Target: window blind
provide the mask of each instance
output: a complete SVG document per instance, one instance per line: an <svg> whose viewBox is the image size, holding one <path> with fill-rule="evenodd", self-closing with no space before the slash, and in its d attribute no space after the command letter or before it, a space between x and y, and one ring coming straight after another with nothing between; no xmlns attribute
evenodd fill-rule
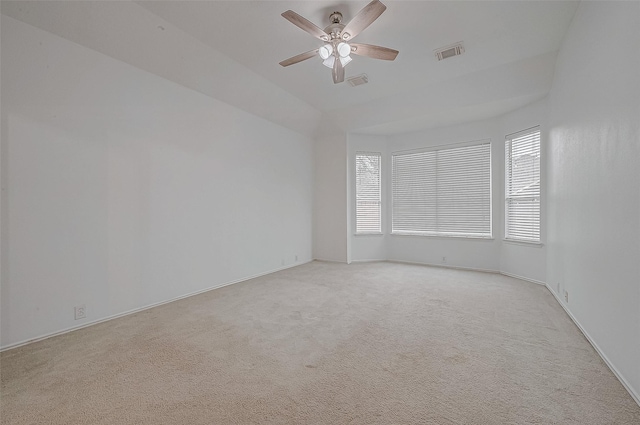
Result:
<svg viewBox="0 0 640 425"><path fill-rule="evenodd" d="M381 153L368 153L358 152L356 155L356 233L379 233L382 231L381 226Z"/></svg>
<svg viewBox="0 0 640 425"><path fill-rule="evenodd" d="M491 237L491 154L489 141L469 146L423 151L422 152L394 154L392 158L392 233L428 235L475 237Z"/></svg>
<svg viewBox="0 0 640 425"><path fill-rule="evenodd" d="M541 154L540 143L540 132L538 127L508 136L505 145L505 218L505 238L531 242L540 242L540 158Z"/></svg>

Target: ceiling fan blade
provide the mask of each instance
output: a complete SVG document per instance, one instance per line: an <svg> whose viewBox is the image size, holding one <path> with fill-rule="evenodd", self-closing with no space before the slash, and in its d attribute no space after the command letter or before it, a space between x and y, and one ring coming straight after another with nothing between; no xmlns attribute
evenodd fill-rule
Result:
<svg viewBox="0 0 640 425"><path fill-rule="evenodd" d="M344 72L344 68L341 61L337 58L336 57L332 70L333 80L334 84L340 83L344 81L345 74Z"/></svg>
<svg viewBox="0 0 640 425"><path fill-rule="evenodd" d="M292 57L280 62L279 64L284 67L292 65L311 58L317 55L318 49L314 49L316 50L309 51Z"/></svg>
<svg viewBox="0 0 640 425"><path fill-rule="evenodd" d="M295 12L291 10L288 10L281 15L288 20L292 23L313 36L321 40L325 41L329 41L329 35L324 31L320 28L305 18Z"/></svg>
<svg viewBox="0 0 640 425"><path fill-rule="evenodd" d="M386 6L378 0L374 0L366 6L346 25L342 31L342 36L343 40L348 40L352 39L356 36L373 22L386 10Z"/></svg>
<svg viewBox="0 0 640 425"><path fill-rule="evenodd" d="M350 43L351 48L351 52L358 55L369 57L377 59L388 60L393 61L398 55L399 51L392 49L384 47L374 45L355 43Z"/></svg>

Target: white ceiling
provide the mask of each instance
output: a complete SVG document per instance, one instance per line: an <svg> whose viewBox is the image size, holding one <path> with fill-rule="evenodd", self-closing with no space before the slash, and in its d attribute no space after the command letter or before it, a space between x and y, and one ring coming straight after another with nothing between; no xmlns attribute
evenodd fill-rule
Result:
<svg viewBox="0 0 640 425"><path fill-rule="evenodd" d="M405 1L383 0L388 9L356 38L357 42L387 46L401 51L396 60L389 62L358 56L345 68L347 77L364 73L370 78L367 85L351 87L346 83L333 85L331 71L314 58L283 69L278 62L296 54L317 48L322 43L279 16L290 8L324 29L331 11L342 11L345 23L367 4L366 1L176 1L98 2L2 2L2 13L51 32L303 133L314 134L320 122L331 122L342 130L379 134L389 134L492 117L520 107L545 96L551 87L556 54L577 7L577 1L519 1L505 2L475 1ZM433 50L458 41L465 41L465 55L438 62Z"/></svg>

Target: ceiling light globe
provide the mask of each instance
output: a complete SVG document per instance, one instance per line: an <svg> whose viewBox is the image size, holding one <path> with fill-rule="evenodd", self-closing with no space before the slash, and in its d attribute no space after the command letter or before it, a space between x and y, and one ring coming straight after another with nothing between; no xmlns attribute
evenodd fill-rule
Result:
<svg viewBox="0 0 640 425"><path fill-rule="evenodd" d="M336 59L334 55L330 56L326 59L323 61L323 65L327 66L329 68L333 68L334 63Z"/></svg>
<svg viewBox="0 0 640 425"><path fill-rule="evenodd" d="M342 42L338 44L337 49L339 56L344 58L350 55L351 51L351 47L348 43Z"/></svg>
<svg viewBox="0 0 640 425"><path fill-rule="evenodd" d="M332 44L326 44L319 48L318 52L320 57L324 60L326 60L333 53L333 49L331 45Z"/></svg>
<svg viewBox="0 0 640 425"><path fill-rule="evenodd" d="M345 56L347 57L340 57L339 59L343 67L345 67L350 61L351 63L352 58L349 56Z"/></svg>

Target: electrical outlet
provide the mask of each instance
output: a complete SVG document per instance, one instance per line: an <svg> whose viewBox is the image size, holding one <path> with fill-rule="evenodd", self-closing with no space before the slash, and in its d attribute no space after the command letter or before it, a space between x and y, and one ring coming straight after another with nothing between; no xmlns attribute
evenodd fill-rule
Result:
<svg viewBox="0 0 640 425"><path fill-rule="evenodd" d="M298 256L296 253L295 258L295 262L298 262Z"/></svg>
<svg viewBox="0 0 640 425"><path fill-rule="evenodd" d="M568 291L565 290L564 293L565 302L569 303L568 302L568 300L569 296Z"/></svg>
<svg viewBox="0 0 640 425"><path fill-rule="evenodd" d="M74 309L74 316L75 320L83 319L86 318L86 309L84 303L83 305L77 306Z"/></svg>
<svg viewBox="0 0 640 425"><path fill-rule="evenodd" d="M446 263L446 256L443 256L442 259L442 263Z"/></svg>

